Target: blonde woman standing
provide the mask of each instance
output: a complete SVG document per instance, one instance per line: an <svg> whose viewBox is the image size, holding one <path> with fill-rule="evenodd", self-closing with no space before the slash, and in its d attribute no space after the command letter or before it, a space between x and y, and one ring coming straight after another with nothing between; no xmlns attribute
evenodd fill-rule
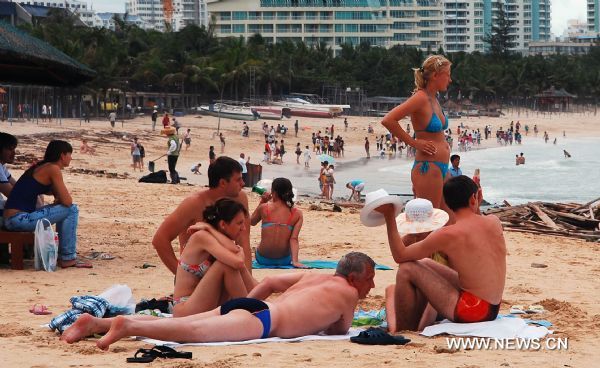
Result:
<svg viewBox="0 0 600 368"><path fill-rule="evenodd" d="M414 69L415 89L412 96L406 101L393 109L383 118L382 123L393 135L417 150L411 174L411 178L414 193L416 197L430 200L435 208L443 209L450 213L443 201L442 188L447 173L450 154L450 148L445 138L444 131L449 128L449 123L437 99L437 93L446 91L451 81L450 71L451 62L441 55L432 55L425 60L420 68ZM398 122L405 117L410 117L412 125L415 131L416 138L411 137Z"/></svg>

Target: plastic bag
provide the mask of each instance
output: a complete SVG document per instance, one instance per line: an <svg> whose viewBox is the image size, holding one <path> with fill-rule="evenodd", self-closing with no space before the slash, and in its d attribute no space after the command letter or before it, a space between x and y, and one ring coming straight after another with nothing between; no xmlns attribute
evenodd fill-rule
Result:
<svg viewBox="0 0 600 368"><path fill-rule="evenodd" d="M110 307L109 312L111 315L122 314L133 314L135 310L136 303L133 297L131 289L127 285L119 284L115 284L97 296L105 299L110 303Z"/></svg>
<svg viewBox="0 0 600 368"><path fill-rule="evenodd" d="M39 270L43 269L47 271L52 272L56 270L58 253L58 235L53 230L52 225L48 219L42 218L37 222L34 234L34 261L35 269Z"/></svg>

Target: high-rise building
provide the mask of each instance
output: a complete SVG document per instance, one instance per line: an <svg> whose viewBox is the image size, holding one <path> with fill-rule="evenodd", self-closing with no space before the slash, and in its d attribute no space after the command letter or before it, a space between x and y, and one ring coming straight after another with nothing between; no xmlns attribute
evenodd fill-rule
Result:
<svg viewBox="0 0 600 368"><path fill-rule="evenodd" d="M445 10L444 46L445 50L450 52L459 51L471 52L476 51L485 51L488 47L484 40L487 35L491 34L493 25L498 18L499 9L503 9L506 17L510 24L509 35L513 44L513 50L522 52L528 49L528 43L532 41L545 41L551 39L550 22L551 18L550 9L550 0L444 0Z"/></svg>
<svg viewBox="0 0 600 368"><path fill-rule="evenodd" d="M277 0L208 0L208 10L215 23L215 34L219 37L249 37L259 32L268 43L274 43L286 40L295 41L303 41L309 45L323 43L331 47L336 51L341 49L341 45L347 43L357 45L365 41L374 46L390 47L396 45L407 45L426 50L436 50L443 45L443 0Z"/></svg>
<svg viewBox="0 0 600 368"><path fill-rule="evenodd" d="M167 24L170 24L170 29L174 31L178 31L190 24L203 25L208 26L208 16L206 6L206 0L128 0L126 4L126 11L130 14L138 16L156 30L163 31L167 30Z"/></svg>
<svg viewBox="0 0 600 368"><path fill-rule="evenodd" d="M587 17L588 31L591 33L596 33L596 34L600 33L600 0L587 0Z"/></svg>
<svg viewBox="0 0 600 368"><path fill-rule="evenodd" d="M510 36L514 45L513 51L526 51L530 41L542 41L550 39L550 0L315 0L208 0L209 13L215 20L217 37L248 37L259 32L267 42L278 42L283 40L302 41L310 45L324 43L338 51L344 43L358 44L365 41L375 46L390 47L396 45L413 46L425 51L441 47L450 52L464 51L469 52L486 50L485 36L491 33L498 16L499 9L503 9L510 24Z"/></svg>
<svg viewBox="0 0 600 368"><path fill-rule="evenodd" d="M87 2L83 1L75 0L56 0L34 1L28 0L30 1L12 1L17 2L22 5L30 5L42 7L53 8L57 8L69 10L80 18L82 22L89 26L93 26L95 19L95 15L94 11L89 8Z"/></svg>

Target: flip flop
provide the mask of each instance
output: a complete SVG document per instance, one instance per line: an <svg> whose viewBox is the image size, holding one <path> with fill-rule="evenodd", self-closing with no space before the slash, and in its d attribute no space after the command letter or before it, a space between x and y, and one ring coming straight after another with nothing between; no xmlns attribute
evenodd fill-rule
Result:
<svg viewBox="0 0 600 368"><path fill-rule="evenodd" d="M115 256L112 255L108 253L101 253L98 257L98 259L103 260L110 260L115 259Z"/></svg>
<svg viewBox="0 0 600 368"><path fill-rule="evenodd" d="M370 328L366 330L361 332L356 336L350 338L351 342L362 344L371 345L404 345L411 341L410 339L406 339L403 335L393 336L379 328Z"/></svg>
<svg viewBox="0 0 600 368"><path fill-rule="evenodd" d="M171 358L192 359L192 352L179 352L169 347L157 345L150 349L139 349L134 355L134 357L128 358L125 360L129 363L148 363L153 361L157 358Z"/></svg>
<svg viewBox="0 0 600 368"><path fill-rule="evenodd" d="M36 304L33 305L31 309L29 309L29 312L35 315L47 315L52 314L52 312L48 310L48 309L45 305L36 303Z"/></svg>

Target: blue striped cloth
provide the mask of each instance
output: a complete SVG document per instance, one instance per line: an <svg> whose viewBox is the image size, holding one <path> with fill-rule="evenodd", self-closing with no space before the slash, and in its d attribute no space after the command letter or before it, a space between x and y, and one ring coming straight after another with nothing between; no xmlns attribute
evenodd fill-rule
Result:
<svg viewBox="0 0 600 368"><path fill-rule="evenodd" d="M110 307L110 303L103 298L96 296L85 295L87 296L75 296L70 299L73 308L66 312L53 318L48 326L53 330L58 330L61 334L79 318L82 314L87 313L98 318L102 318Z"/></svg>
<svg viewBox="0 0 600 368"><path fill-rule="evenodd" d="M318 260L303 260L299 262L303 264L308 268L313 269L336 269L337 267L338 261ZM254 260L252 264L252 269L294 269L295 267L290 264L286 265L264 265L260 264ZM375 268L377 270L392 270L392 268L381 264L377 264Z"/></svg>

